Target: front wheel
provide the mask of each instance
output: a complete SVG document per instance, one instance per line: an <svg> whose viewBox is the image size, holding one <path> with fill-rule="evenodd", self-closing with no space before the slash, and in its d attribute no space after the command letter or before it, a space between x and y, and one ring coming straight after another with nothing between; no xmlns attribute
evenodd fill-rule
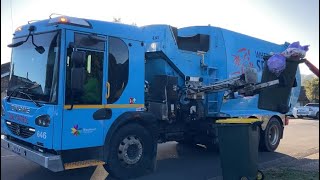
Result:
<svg viewBox="0 0 320 180"><path fill-rule="evenodd" d="M281 137L283 132L283 129L280 123L277 118L272 117L269 122L265 130L261 133L260 142L260 146L263 151L271 152L275 151L278 146L280 142Z"/></svg>
<svg viewBox="0 0 320 180"><path fill-rule="evenodd" d="M118 179L126 179L135 178L146 174L154 171L156 163L156 149L157 144L150 132L144 127L138 124L128 124L121 127L116 131L111 140L109 146L109 156L105 166L106 171L112 176Z"/></svg>

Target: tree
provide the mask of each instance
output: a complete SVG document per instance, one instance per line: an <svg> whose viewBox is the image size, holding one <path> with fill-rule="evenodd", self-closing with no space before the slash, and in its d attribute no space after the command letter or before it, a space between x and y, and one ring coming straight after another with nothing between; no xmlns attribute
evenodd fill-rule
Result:
<svg viewBox="0 0 320 180"><path fill-rule="evenodd" d="M306 91L304 86L301 86L301 88L300 93L298 98L298 102L302 104L299 105L304 105L310 102L306 95Z"/></svg>
<svg viewBox="0 0 320 180"><path fill-rule="evenodd" d="M306 81L305 86L307 98L308 98L310 102L319 102L319 78L314 78L310 80L308 80Z"/></svg>

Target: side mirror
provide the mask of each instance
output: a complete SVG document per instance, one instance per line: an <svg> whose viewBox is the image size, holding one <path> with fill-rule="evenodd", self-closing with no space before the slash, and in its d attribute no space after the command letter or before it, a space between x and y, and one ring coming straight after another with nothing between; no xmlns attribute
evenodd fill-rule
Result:
<svg viewBox="0 0 320 180"><path fill-rule="evenodd" d="M21 41L19 42L7 45L7 47L12 48L17 47L23 44L25 41Z"/></svg>
<svg viewBox="0 0 320 180"><path fill-rule="evenodd" d="M71 69L71 86L72 92L78 94L78 93L82 93L84 88L85 74L85 67L84 69L86 56L85 52L79 51L73 51L71 55L72 68Z"/></svg>
<svg viewBox="0 0 320 180"><path fill-rule="evenodd" d="M44 47L42 46L37 46L35 49L38 53L43 54L45 51Z"/></svg>

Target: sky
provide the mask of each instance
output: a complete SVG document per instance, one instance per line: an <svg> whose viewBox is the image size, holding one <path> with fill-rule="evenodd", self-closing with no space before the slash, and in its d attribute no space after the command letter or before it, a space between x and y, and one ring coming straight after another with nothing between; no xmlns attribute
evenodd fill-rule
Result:
<svg viewBox="0 0 320 180"><path fill-rule="evenodd" d="M134 23L139 26L154 24L168 24L177 27L182 27L198 25L210 25L227 29L268 41L279 44L286 42L292 43L299 40L302 45L310 45L306 58L319 68L319 0L212 0L186 0L182 1L166 0L153 1L149 0L91 0L87 1L81 0L1 0L1 64L9 62L11 57L11 50L6 45L11 43L13 33L16 28L27 23L32 20L40 20L49 18L50 14L54 13L77 17L84 18L108 21L113 21L113 18L120 18L123 23L130 24ZM300 69L302 74L313 74L304 64L300 64Z"/></svg>

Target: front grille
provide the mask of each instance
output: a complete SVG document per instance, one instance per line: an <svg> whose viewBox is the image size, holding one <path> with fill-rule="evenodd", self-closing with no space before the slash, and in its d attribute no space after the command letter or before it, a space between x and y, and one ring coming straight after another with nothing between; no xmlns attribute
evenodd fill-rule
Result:
<svg viewBox="0 0 320 180"><path fill-rule="evenodd" d="M15 123L16 122L6 121L6 124L8 128L11 132L17 136L19 136L23 138L28 138L32 136L35 132L36 131L30 131L29 128L34 129L34 128L27 126Z"/></svg>

